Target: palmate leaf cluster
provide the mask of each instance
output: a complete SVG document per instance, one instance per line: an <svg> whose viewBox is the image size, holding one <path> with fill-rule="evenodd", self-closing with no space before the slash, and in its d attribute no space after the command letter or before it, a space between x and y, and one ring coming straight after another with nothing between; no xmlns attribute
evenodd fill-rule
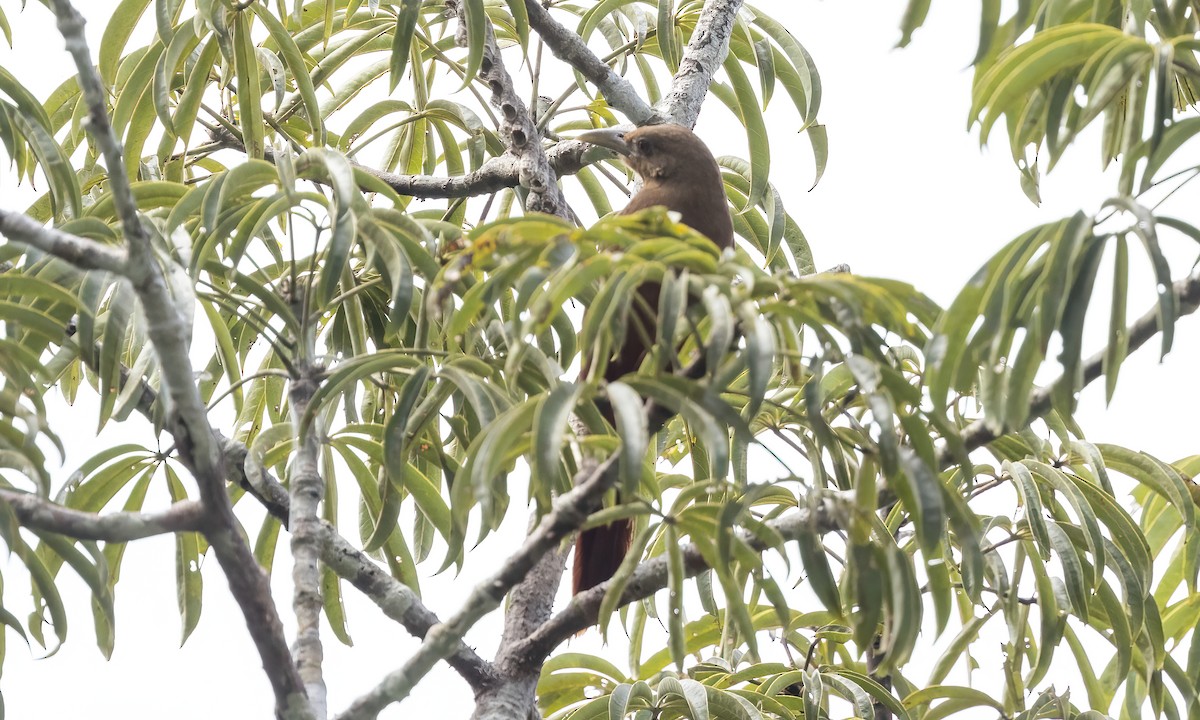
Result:
<svg viewBox="0 0 1200 720"><path fill-rule="evenodd" d="M726 254L658 210L578 225L552 216L521 216L518 187L425 201L413 176L467 177L503 162L506 148L478 81L488 22L515 65L536 55L525 3L463 0L466 48L455 44L456 21L441 2L123 2L105 30L98 60L126 167L105 169L92 148L78 81L67 80L40 103L12 70L0 70L0 139L17 175L48 188L27 214L63 232L116 246L124 242L107 174L125 172L181 314L193 318L199 389L224 435L245 447L245 477L288 479L300 436L318 428L325 518L414 589L424 573L455 569L505 521L548 512L588 464L617 452L622 503L595 512L593 526L621 516L635 519L634 553L609 585L598 615L603 633L629 636L628 666L580 653L558 653L545 664L538 695L548 717L871 717L877 702L899 717L933 718L993 711L1003 717L1200 716L1195 485L1196 457L1170 463L1122 447L1089 443L1072 414L1077 391L1103 371L1110 397L1129 346L1130 244L1149 257L1162 353L1171 349L1174 320L1194 308L1174 286L1163 243L1200 239L1184 205L1168 214L1146 198L1196 174L1185 144L1200 128L1191 110L1197 9L1191 2L1020 2L1012 18L985 0L971 116L985 140L1003 115L1026 192L1037 198L1037 148L1055 162L1088 123L1103 117L1102 157L1122 166L1117 193L1098 210L1038 226L1003 246L945 310L904 282L815 270L807 242L776 189L762 111L780 88L811 141L819 174L826 157L818 77L806 50L761 7L741 10L723 72L710 90L747 128L747 158L720 158L740 245ZM157 360L130 287L113 277L7 242L0 277L0 482L83 511L141 510L153 492L176 501L196 494L182 461L151 432L83 461L66 482L56 481L63 430L58 398L95 393L101 427L140 415L169 429ZM0 537L32 577L34 610L23 622L5 596L0 624L49 648L66 638L70 613L55 582L65 563L89 585L99 647L112 652L115 591L124 547L22 528L0 503ZM703 3L606 1L555 5L652 102L662 99ZM605 384L601 372L612 351L639 330L629 302L643 282L661 283L655 353L636 374ZM538 112L549 139L621 119L578 75ZM185 639L201 620L203 537L176 535L180 606ZM619 164L589 158L562 182L603 216L626 179ZM665 591L622 605L640 560L666 561ZM283 529L273 515L246 528L259 563L270 570ZM324 569L323 606L336 637L349 642L339 577ZM292 416L288 389L309 362L324 369L306 414ZM1107 314L1108 339L1097 365L1084 354L1083 319L1097 305ZM1002 681L969 686L962 669L1000 663ZM644 432L647 403L672 417L654 437ZM904 18L905 42L931 4L912 1ZM1094 299L1097 276L1111 265L1112 295ZM1053 673L1075 667L1083 683L1065 691ZM978 638L998 632L1001 653ZM255 501L231 483L238 504ZM613 407L612 428L597 404Z"/></svg>

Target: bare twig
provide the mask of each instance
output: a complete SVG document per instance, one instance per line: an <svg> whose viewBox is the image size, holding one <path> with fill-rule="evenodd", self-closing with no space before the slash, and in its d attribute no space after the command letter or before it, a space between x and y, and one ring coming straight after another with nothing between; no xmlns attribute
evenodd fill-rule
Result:
<svg viewBox="0 0 1200 720"><path fill-rule="evenodd" d="M160 512L118 512L101 515L68 508L33 494L0 488L0 501L11 507L20 525L35 530L45 530L76 539L112 542L126 542L162 534L201 530L204 513L203 505L195 501L181 501Z"/></svg>
<svg viewBox="0 0 1200 720"><path fill-rule="evenodd" d="M352 166L364 173L384 183L398 194L423 199L447 199L476 197L520 185L522 160L511 152L487 160L477 170L458 176L407 175L385 171L348 159ZM591 145L574 140L564 140L546 147L545 152L550 168L556 176L572 175L596 161L604 153L597 153ZM222 128L210 128L211 136L225 147L244 152L244 146L239 138ZM267 147L264 151L266 161L275 162L273 148ZM322 178L316 177L314 181L325 182ZM584 157L588 150L594 151Z"/></svg>
<svg viewBox="0 0 1200 720"><path fill-rule="evenodd" d="M123 273L136 291L146 319L147 333L156 351L174 419L171 429L185 463L196 479L205 512L204 532L240 606L275 695L278 718L313 718L299 675L291 660L266 577L240 535L225 488L221 451L197 388L189 355L190 321L178 312L146 231L142 225L124 168L121 145L107 117L105 88L87 47L83 18L68 0L51 0L60 31L75 62L82 92L88 111L88 125L108 169L107 180L128 246L128 257Z"/></svg>
<svg viewBox="0 0 1200 720"><path fill-rule="evenodd" d="M609 106L621 112L633 123L640 126L662 122L662 118L642 99L630 82L618 74L605 62L592 52L578 34L558 23L538 0L525 0L530 26L539 34L556 57L572 66L600 90Z"/></svg>

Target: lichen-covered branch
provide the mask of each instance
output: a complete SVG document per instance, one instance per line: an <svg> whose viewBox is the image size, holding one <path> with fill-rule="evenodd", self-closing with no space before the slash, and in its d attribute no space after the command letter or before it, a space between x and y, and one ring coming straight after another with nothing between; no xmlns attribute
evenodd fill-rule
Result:
<svg viewBox="0 0 1200 720"><path fill-rule="evenodd" d="M614 455L590 472L586 479L570 491L555 499L553 510L545 516L516 553L507 559L496 573L474 587L460 611L444 623L431 628L423 644L403 666L386 677L373 689L358 699L340 716L340 720L361 720L376 717L387 705L404 699L437 662L451 653L465 634L479 619L500 606L507 594L530 573L546 554L557 549L558 543L584 523L590 510L611 486L613 475L605 472L617 459Z"/></svg>
<svg viewBox="0 0 1200 720"><path fill-rule="evenodd" d="M605 62L592 52L578 34L557 22L539 0L524 0L530 25L538 34L556 57L572 66L599 89L608 105L624 114L631 122L639 126L661 122L662 118L642 98L630 82L616 72Z"/></svg>
<svg viewBox="0 0 1200 720"><path fill-rule="evenodd" d="M313 717L298 673L291 659L266 577L239 532L225 488L223 456L197 388L190 358L191 319L179 313L140 218L124 169L121 145L108 119L105 90L86 43L83 18L68 0L51 0L60 31L75 62L84 101L88 110L88 127L105 162L108 183L127 244L128 257L123 273L134 288L146 319L147 333L156 351L171 412L170 429L186 465L195 478L205 510L204 533L229 582L231 592L240 607L275 695L277 716L288 720Z"/></svg>
<svg viewBox="0 0 1200 720"><path fill-rule="evenodd" d="M656 108L671 122L691 128L695 124L712 82L713 75L726 57L737 14L743 4L743 0L707 0L683 55L670 89Z"/></svg>
<svg viewBox="0 0 1200 720"><path fill-rule="evenodd" d="M520 157L510 152L487 159L477 170L458 176L442 176L399 174L368 166L351 159L350 163L358 170L379 180L401 195L423 199L450 199L476 197L520 185L522 161ZM589 144L574 140L563 140L546 147L544 151L551 170L557 177L575 174L596 159L584 157L587 150L593 150L592 156L600 157ZM222 128L216 128L211 131L212 138L224 146L244 152L244 146L240 139ZM275 162L273 148L267 147L264 151L266 161ZM312 178L316 182L322 182L321 178Z"/></svg>
<svg viewBox="0 0 1200 720"><path fill-rule="evenodd" d="M555 215L570 220L570 212L542 143L541 135L532 116L516 91L511 77L505 68L490 21L484 23L485 41L480 76L492 91L491 102L501 113L499 133L509 153L517 158L517 172L520 185L528 191L524 204L526 210ZM456 39L461 46L467 44L466 5L456 0L447 0L447 7L457 10L459 22Z"/></svg>
<svg viewBox="0 0 1200 720"><path fill-rule="evenodd" d="M10 241L31 246L43 252L61 259L82 270L101 270L118 273L123 271L127 255L120 249L43 225L25 214L0 209L0 233Z"/></svg>
<svg viewBox="0 0 1200 720"><path fill-rule="evenodd" d="M316 367L309 366L302 369L302 376L292 380L290 395L294 426L301 430L290 480L290 511L289 515L290 547L293 560L293 609L297 624L297 633L292 652L295 663L305 686L314 715L320 720L327 718L327 697L322 668L323 648L320 637L320 620L322 608L320 557L324 538L318 513L324 494L324 483L318 469L320 452L316 423L308 423L306 428L302 422L318 385L319 373Z"/></svg>
<svg viewBox="0 0 1200 720"><path fill-rule="evenodd" d="M0 502L7 504L13 511L19 524L30 529L48 531L76 539L112 542L125 542L168 533L201 531L205 510L201 503L194 501L181 501L160 512L119 512L99 514L71 509L33 494L0 488Z"/></svg>

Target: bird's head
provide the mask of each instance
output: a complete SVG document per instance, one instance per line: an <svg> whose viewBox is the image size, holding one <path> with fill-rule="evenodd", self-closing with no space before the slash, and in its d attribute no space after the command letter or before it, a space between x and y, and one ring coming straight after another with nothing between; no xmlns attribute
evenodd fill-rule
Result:
<svg viewBox="0 0 1200 720"><path fill-rule="evenodd" d="M582 133L577 139L613 150L622 155L626 163L649 185L681 180L694 181L706 175L711 175L719 181L719 169L713 156L703 141L690 130L680 125L662 124L647 126L628 131L615 128L595 130Z"/></svg>

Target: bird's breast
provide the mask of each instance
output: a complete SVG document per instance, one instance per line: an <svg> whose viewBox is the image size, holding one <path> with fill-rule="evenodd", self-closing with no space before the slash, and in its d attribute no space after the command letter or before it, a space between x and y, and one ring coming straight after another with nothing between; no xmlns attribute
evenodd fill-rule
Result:
<svg viewBox="0 0 1200 720"><path fill-rule="evenodd" d="M647 185L634 195L620 214L630 214L650 207L661 206L680 214L682 223L705 235L721 248L731 247L733 240L732 223L722 185L717 181L716 186L717 192L711 192L712 182L689 182L682 178L672 182Z"/></svg>

